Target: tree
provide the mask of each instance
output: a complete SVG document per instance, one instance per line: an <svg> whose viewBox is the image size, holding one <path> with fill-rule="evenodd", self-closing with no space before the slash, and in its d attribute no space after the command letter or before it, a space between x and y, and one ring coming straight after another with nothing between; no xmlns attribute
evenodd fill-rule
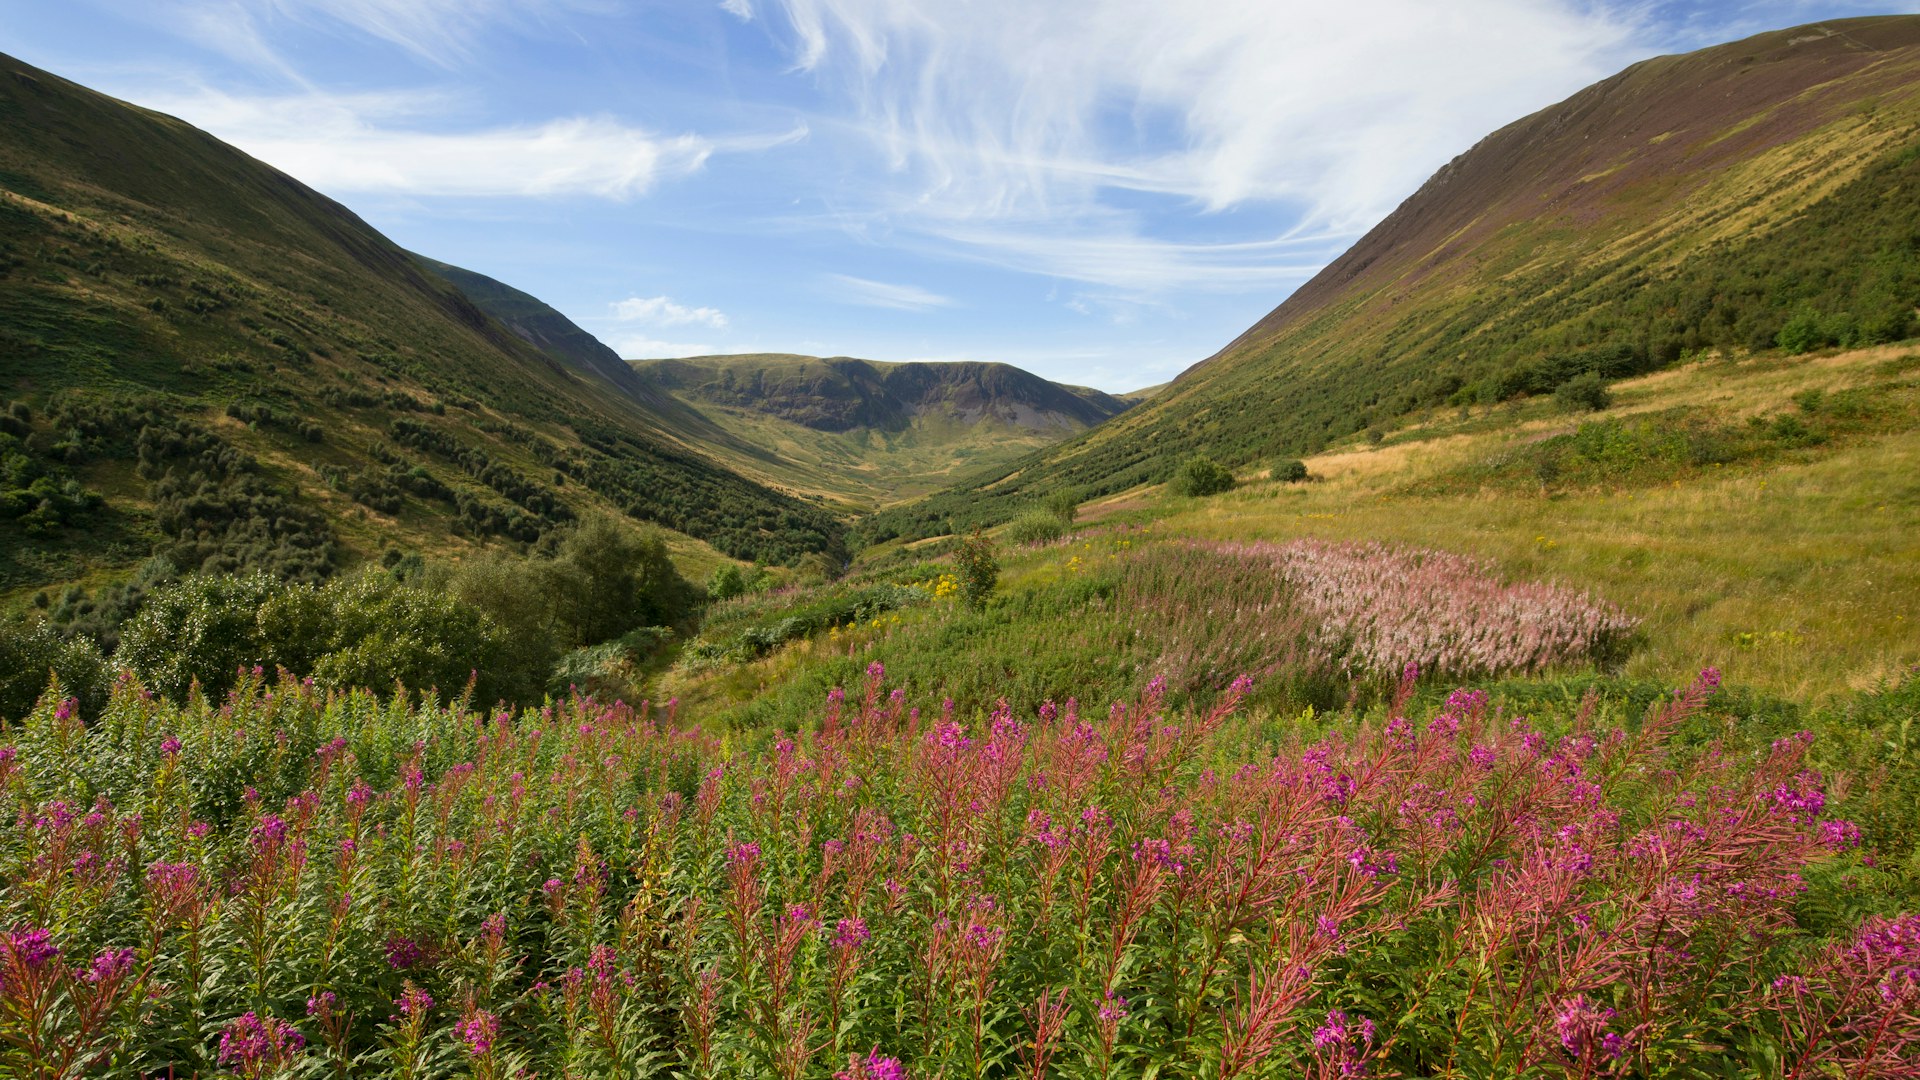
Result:
<svg viewBox="0 0 1920 1080"><path fill-rule="evenodd" d="M1234 485L1234 475L1223 466L1206 456L1196 456L1185 463L1176 475L1173 486L1179 494L1195 497L1205 497L1231 489Z"/></svg>
<svg viewBox="0 0 1920 1080"><path fill-rule="evenodd" d="M737 564L729 562L718 567L710 576L707 587L709 599L715 601L722 601L742 595L746 590L745 578Z"/></svg>
<svg viewBox="0 0 1920 1080"><path fill-rule="evenodd" d="M1273 478L1278 481L1289 483L1294 483L1306 480L1309 474L1306 465L1297 459L1283 461L1274 467Z"/></svg>
<svg viewBox="0 0 1920 1080"><path fill-rule="evenodd" d="M561 539L551 570L556 611L570 647L593 644L616 638L637 626L673 624L685 614L693 601L693 588L672 565L663 540L654 531L641 532L604 514L583 519Z"/></svg>
<svg viewBox="0 0 1920 1080"><path fill-rule="evenodd" d="M1604 381L1597 372L1587 372L1564 381L1555 391L1555 400L1564 409L1571 411L1584 409L1590 411L1601 411L1611 406L1613 398Z"/></svg>
<svg viewBox="0 0 1920 1080"><path fill-rule="evenodd" d="M1073 492L1063 490L1048 496L1045 502L1045 507L1066 526L1070 526L1076 521L1079 499Z"/></svg>
<svg viewBox="0 0 1920 1080"><path fill-rule="evenodd" d="M977 526L970 536L963 540L955 557L961 583L962 599L972 609L981 611L997 583L999 564L993 543Z"/></svg>

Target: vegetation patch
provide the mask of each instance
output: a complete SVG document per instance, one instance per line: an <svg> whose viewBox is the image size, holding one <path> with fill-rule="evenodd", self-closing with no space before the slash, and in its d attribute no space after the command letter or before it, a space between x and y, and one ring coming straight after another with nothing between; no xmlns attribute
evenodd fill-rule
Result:
<svg viewBox="0 0 1920 1080"><path fill-rule="evenodd" d="M1711 671L1633 724L1582 709L1511 718L1482 692L1457 691L1435 708L1346 717L1329 732L1238 711L1240 684L1208 711L1172 712L1155 693L1085 716L1070 707L968 718L911 712L876 664L799 730L740 745L582 697L503 714L246 677L224 701L167 705L122 682L96 716L51 697L0 746L0 811L23 824L0 850L8 1069L267 1076L301 1071L417 1075L437 1061L482 1075L828 1075L994 1076L1031 1070L1072 1078L1191 1069L1222 1079L1306 1068L1320 1075L1431 1075L1467 1058L1502 1076L1761 1074L1785 1062L1840 1075L1897 1075L1920 1049L1917 916L1895 914L1898 880L1873 866L1872 839L1810 765L1814 735L1691 746L1676 733L1707 718L1718 679Z"/></svg>

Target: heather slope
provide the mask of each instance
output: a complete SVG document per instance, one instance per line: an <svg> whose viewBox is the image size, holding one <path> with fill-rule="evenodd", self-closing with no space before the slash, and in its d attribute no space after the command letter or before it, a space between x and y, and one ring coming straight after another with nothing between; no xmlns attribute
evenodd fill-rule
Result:
<svg viewBox="0 0 1920 1080"><path fill-rule="evenodd" d="M839 525L825 513L735 475L703 454L663 410L614 389L625 366L592 367L537 348L339 204L182 122L101 95L8 58L0 58L0 395L17 404L3 433L11 483L0 519L0 590L120 573L155 550L185 569L252 567L315 577L393 546L440 552L498 540L527 541L590 510L607 509L682 532L737 557L784 561L838 546Z"/></svg>
<svg viewBox="0 0 1920 1080"><path fill-rule="evenodd" d="M1920 294L1920 203L1909 196L1920 179L1920 16L1848 20L1782 31L1684 55L1648 60L1489 136L1446 167L1356 245L1244 334L1127 416L961 492L888 516L886 528L920 536L954 521L1004 519L1020 501L1058 489L1096 495L1165 479L1183 458L1201 451L1238 465L1296 455L1425 409L1489 403L1547 391L1581 371L1614 378L1663 367L1684 356L1896 340L1913 333Z"/></svg>
<svg viewBox="0 0 1920 1080"><path fill-rule="evenodd" d="M1124 411L1131 403L1098 390L1053 383L1008 364L964 362L884 363L846 357L823 358L778 354L754 354L633 362L639 377L704 415L733 439L713 444L716 454L742 472L796 490L823 495L857 508L898 501L991 469L1080 432Z"/></svg>

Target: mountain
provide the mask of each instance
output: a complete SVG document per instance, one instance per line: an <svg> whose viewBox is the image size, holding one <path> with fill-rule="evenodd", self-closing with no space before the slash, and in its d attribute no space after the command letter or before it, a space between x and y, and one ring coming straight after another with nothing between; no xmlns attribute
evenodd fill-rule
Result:
<svg viewBox="0 0 1920 1080"><path fill-rule="evenodd" d="M681 430L696 414L634 380L628 367L540 317L537 300L504 324L441 276L460 271L415 259L341 205L181 121L104 96L8 57L0 63L0 416L0 592L122 571L157 551L184 569L257 567L312 578L393 547L448 552L499 540L525 542L592 509L610 509L696 537L733 556L783 562L839 546L843 527L827 512L739 476L701 452L702 432ZM496 307L523 295L492 282ZM482 289L489 280L468 274L462 288Z"/></svg>
<svg viewBox="0 0 1920 1080"><path fill-rule="evenodd" d="M636 361L632 365L639 377L699 411L734 437L732 451L717 446L714 451L739 471L795 490L824 495L854 505L884 503L919 494L1056 443L1123 412L1131 403L1095 389L1057 384L1007 364L971 362L884 363L854 358L756 354Z"/></svg>
<svg viewBox="0 0 1920 1080"><path fill-rule="evenodd" d="M871 520L867 535L930 535L974 521L1002 520L1047 493L1105 494L1160 481L1196 452L1239 466L1305 453L1425 410L1469 408L1547 392L1583 373L1614 378L1651 371L1687 358L1899 340L1914 333L1920 281L1920 16L1888 16L1810 25L1638 64L1492 134L1447 165L1349 250L1252 327L1136 409L1069 442L1012 463L999 473Z"/></svg>

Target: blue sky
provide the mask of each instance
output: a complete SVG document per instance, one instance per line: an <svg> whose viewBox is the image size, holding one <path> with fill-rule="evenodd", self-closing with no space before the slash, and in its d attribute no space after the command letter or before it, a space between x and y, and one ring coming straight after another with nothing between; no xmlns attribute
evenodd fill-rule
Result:
<svg viewBox="0 0 1920 1080"><path fill-rule="evenodd" d="M0 50L108 93L185 118L346 203L402 246L494 276L545 299L629 357L775 350L879 359L1002 359L1056 379L1121 391L1163 381L1235 337L1476 139L1638 59L1819 19L1920 9L1920 4L1580 2L1576 0L1209 0L36 0L0 0Z"/></svg>

